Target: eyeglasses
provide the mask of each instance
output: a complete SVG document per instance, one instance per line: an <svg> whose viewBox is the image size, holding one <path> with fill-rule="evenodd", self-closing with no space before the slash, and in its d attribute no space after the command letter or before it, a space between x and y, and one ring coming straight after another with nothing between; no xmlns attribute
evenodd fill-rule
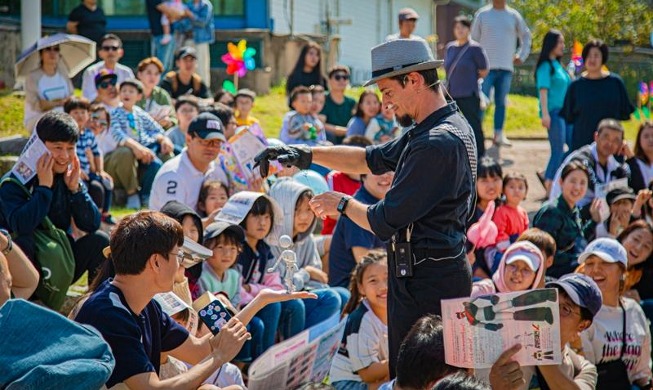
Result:
<svg viewBox="0 0 653 390"><path fill-rule="evenodd" d="M580 312L577 312L572 309L569 305L563 304L561 302L560 307L560 315L564 317L567 317L573 314L576 315L580 316L581 315Z"/></svg>
<svg viewBox="0 0 653 390"><path fill-rule="evenodd" d="M113 78L112 79L104 81L101 82L98 86L98 88L105 89L109 87L110 86L115 86L117 83L117 79Z"/></svg>
<svg viewBox="0 0 653 390"><path fill-rule="evenodd" d="M91 116L91 121L95 122L96 123L102 127L106 127L108 126L108 122L105 120L98 118L100 117L95 116Z"/></svg>
<svg viewBox="0 0 653 390"><path fill-rule="evenodd" d="M177 251L179 252L172 252L167 255L175 255L176 257L176 259L179 265L182 265L183 262L185 257L185 253L181 250Z"/></svg>
<svg viewBox="0 0 653 390"><path fill-rule="evenodd" d="M42 50L45 51L52 51L59 52L60 50L61 49L57 46L49 46L51 47L47 47Z"/></svg>
<svg viewBox="0 0 653 390"><path fill-rule="evenodd" d="M120 48L120 46L103 46L100 48L104 51L118 51Z"/></svg>
<svg viewBox="0 0 653 390"><path fill-rule="evenodd" d="M198 137L197 139L199 144L204 147L220 147L222 143L222 141L220 140L205 140Z"/></svg>
<svg viewBox="0 0 653 390"><path fill-rule="evenodd" d="M350 79L350 76L345 74L338 74L333 76L336 81L341 81L345 80L346 81Z"/></svg>

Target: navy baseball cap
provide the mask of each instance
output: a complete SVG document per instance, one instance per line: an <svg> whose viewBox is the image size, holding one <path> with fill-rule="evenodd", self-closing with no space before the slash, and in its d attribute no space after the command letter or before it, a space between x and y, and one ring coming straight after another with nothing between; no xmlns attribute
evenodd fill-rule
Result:
<svg viewBox="0 0 653 390"><path fill-rule="evenodd" d="M556 287L561 287L567 294L573 302L579 306L589 310L593 317L598 313L602 305L602 294L597 284L589 277L583 274L572 273L563 276L556 281L546 283L545 287L549 288Z"/></svg>
<svg viewBox="0 0 653 390"><path fill-rule="evenodd" d="M207 226L204 236L204 241L214 238L218 236L224 232L228 230L232 231L237 237L238 242L243 242L245 239L245 234L243 229L239 225L230 223L225 221L216 221Z"/></svg>
<svg viewBox="0 0 653 390"><path fill-rule="evenodd" d="M218 139L226 143L226 138L224 135L223 125L220 119L211 113L205 112L200 114L191 121L188 128L188 135L196 135L203 139L208 140Z"/></svg>

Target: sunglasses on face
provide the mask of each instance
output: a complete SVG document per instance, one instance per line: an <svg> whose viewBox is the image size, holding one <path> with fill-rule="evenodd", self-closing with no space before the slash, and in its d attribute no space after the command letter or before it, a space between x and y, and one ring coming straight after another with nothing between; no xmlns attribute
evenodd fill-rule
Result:
<svg viewBox="0 0 653 390"><path fill-rule="evenodd" d="M120 48L120 46L103 46L100 48L104 51L118 51Z"/></svg>
<svg viewBox="0 0 653 390"><path fill-rule="evenodd" d="M108 126L108 122L105 120L99 118L101 117L97 116L93 116L92 114L91 118L91 122L92 121L103 127L104 127Z"/></svg>
<svg viewBox="0 0 653 390"><path fill-rule="evenodd" d="M335 75L334 78L337 81L341 81L345 80L346 81L350 79L350 76L345 74L337 74L339 75Z"/></svg>
<svg viewBox="0 0 653 390"><path fill-rule="evenodd" d="M53 46L45 48L44 47L43 51L52 51L59 52L60 50L61 49L57 46Z"/></svg>
<svg viewBox="0 0 653 390"><path fill-rule="evenodd" d="M110 79L112 80L102 81L98 86L99 88L104 89L108 88L110 86L114 86L117 84L117 80L115 79Z"/></svg>

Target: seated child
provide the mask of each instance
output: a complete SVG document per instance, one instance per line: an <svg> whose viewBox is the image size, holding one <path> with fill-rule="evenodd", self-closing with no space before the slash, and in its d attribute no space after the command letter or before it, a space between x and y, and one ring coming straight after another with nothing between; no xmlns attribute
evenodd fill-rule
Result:
<svg viewBox="0 0 653 390"><path fill-rule="evenodd" d="M284 249L279 246L278 242L281 235L287 235L291 237L293 242L292 250L297 254L297 270L293 276L293 283L297 291L306 289L318 295L318 300L307 300L303 302L306 315L306 329L321 322L340 312L349 299L349 292L343 287L328 287L328 275L322 269L322 263L315 240L312 234L317 222L317 218L309 206L309 202L314 195L310 188L292 179L284 178L279 180L270 188L270 195L281 207L285 217L283 227L272 234L267 240L271 247L273 257L267 265L272 268ZM279 269L280 275L285 275L287 270L283 262L279 262Z"/></svg>
<svg viewBox="0 0 653 390"><path fill-rule="evenodd" d="M290 101L293 111L288 112L284 118L284 126L281 131L280 140L287 144L304 144L313 146L326 141L326 134L323 130L324 126L318 118L311 114L312 96L311 91L308 87L302 86L298 86L291 91Z"/></svg>
<svg viewBox="0 0 653 390"><path fill-rule="evenodd" d="M105 161L107 170L114 179L117 187L125 190L128 196L127 201L127 208L140 210L141 204L148 204L154 178L162 163L157 154L164 156L170 156L174 148L172 142L164 134L163 128L146 112L135 104L141 99L143 92L143 87L141 82L135 79L129 79L120 84L119 91L122 105L111 112L111 125L110 130L113 140L113 146L106 152ZM134 162L138 161L138 169Z"/></svg>
<svg viewBox="0 0 653 390"><path fill-rule="evenodd" d="M380 112L381 108L381 102L376 92L371 89L366 89L360 96L356 107L356 111L354 115L349 121L347 125L347 136L357 135L364 136L372 140L374 135L379 130L379 126L375 119Z"/></svg>
<svg viewBox="0 0 653 390"><path fill-rule="evenodd" d="M250 126L256 123L259 123L258 119L250 115L252 109L254 105L256 94L254 91L245 88L246 89L239 89L235 96L235 113L236 119L238 126Z"/></svg>
<svg viewBox="0 0 653 390"><path fill-rule="evenodd" d="M382 252L372 252L366 255L356 267L352 275L350 286L351 298L343 311L343 315L348 315L347 322L340 347L334 359L329 375L333 386L337 389L361 389L376 388L384 382L389 380L389 365L388 360L389 354L387 320L387 282L388 278L387 255Z"/></svg>
<svg viewBox="0 0 653 390"><path fill-rule="evenodd" d="M202 222L205 228L210 224L214 222L216 216L229 199L229 189L223 182L216 180L209 180L204 182L200 191L197 206L199 213L202 218Z"/></svg>
<svg viewBox="0 0 653 390"><path fill-rule="evenodd" d="M238 254L237 267L242 278L240 289L240 304L244 305L250 302L264 289L270 289L280 291L285 291L278 272L268 272L267 265L272 256L270 247L264 240L274 228L278 228L282 224L283 214L276 202L266 195L248 191L242 191L232 196L215 219L238 224L245 230L245 241L242 251ZM274 344L282 309L281 304L275 303L268 306L256 315L265 324L261 352L265 351ZM282 335L287 338L291 337L300 332L304 329L304 312L292 308L283 312L284 316L294 321L291 326L281 330Z"/></svg>
<svg viewBox="0 0 653 390"><path fill-rule="evenodd" d="M468 224L468 228L473 224L477 223L487 208L489 203L493 202L497 205L502 192L502 185L503 175L501 165L495 160L487 156L480 159L477 169L476 194L476 207L472 217ZM473 252L467 254L474 259L472 267L473 277L482 279L489 278L493 273L485 260L485 247L475 247L467 240L468 250L473 250Z"/></svg>
<svg viewBox="0 0 653 390"><path fill-rule="evenodd" d="M529 227L528 213L519 205L526 197L528 189L528 184L524 175L517 173L509 173L503 179L503 191L505 198L505 203L499 206L496 210L492 219L496 225L498 230L495 247L496 247L496 252L494 256L494 264L491 264L490 270L495 271L502 254L510 244L516 241L517 237L525 231Z"/></svg>
<svg viewBox="0 0 653 390"><path fill-rule="evenodd" d="M71 97L64 105L64 111L72 116L75 120L79 128L80 132L79 138L76 145L76 153L80 163L80 176L87 187L89 194L102 213L101 221L109 225L115 225L116 222L110 214L110 210L112 197L113 183L112 177L104 171L104 162L94 133L89 127L90 123L89 118L90 104L87 99L83 98Z"/></svg>
<svg viewBox="0 0 653 390"><path fill-rule="evenodd" d="M323 86L319 85L313 85L309 87L311 94L311 107L310 111L311 115L318 120L317 124L319 125L318 129L318 133L325 132L324 124L319 118L320 113L324 107L326 100L325 90Z"/></svg>
<svg viewBox="0 0 653 390"><path fill-rule="evenodd" d="M365 135L376 144L383 143L396 138L400 132L400 128L398 123L395 118L394 111L390 105L381 105L381 111L375 118L378 125L378 130L374 131L370 131L371 129L369 125Z"/></svg>
<svg viewBox="0 0 653 390"><path fill-rule="evenodd" d="M528 241L519 241L509 246L503 255L497 270L494 274L491 279L485 279L473 283L471 297L507 292L522 291L538 288L541 284L544 277L545 265L545 260L540 249L532 243Z"/></svg>

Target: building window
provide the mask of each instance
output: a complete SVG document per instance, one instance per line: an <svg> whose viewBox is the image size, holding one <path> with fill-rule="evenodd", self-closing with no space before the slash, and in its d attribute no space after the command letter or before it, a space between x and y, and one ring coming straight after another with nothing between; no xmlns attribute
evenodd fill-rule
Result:
<svg viewBox="0 0 653 390"><path fill-rule="evenodd" d="M245 0L211 0L214 7L214 14L220 16L244 16L244 6Z"/></svg>

